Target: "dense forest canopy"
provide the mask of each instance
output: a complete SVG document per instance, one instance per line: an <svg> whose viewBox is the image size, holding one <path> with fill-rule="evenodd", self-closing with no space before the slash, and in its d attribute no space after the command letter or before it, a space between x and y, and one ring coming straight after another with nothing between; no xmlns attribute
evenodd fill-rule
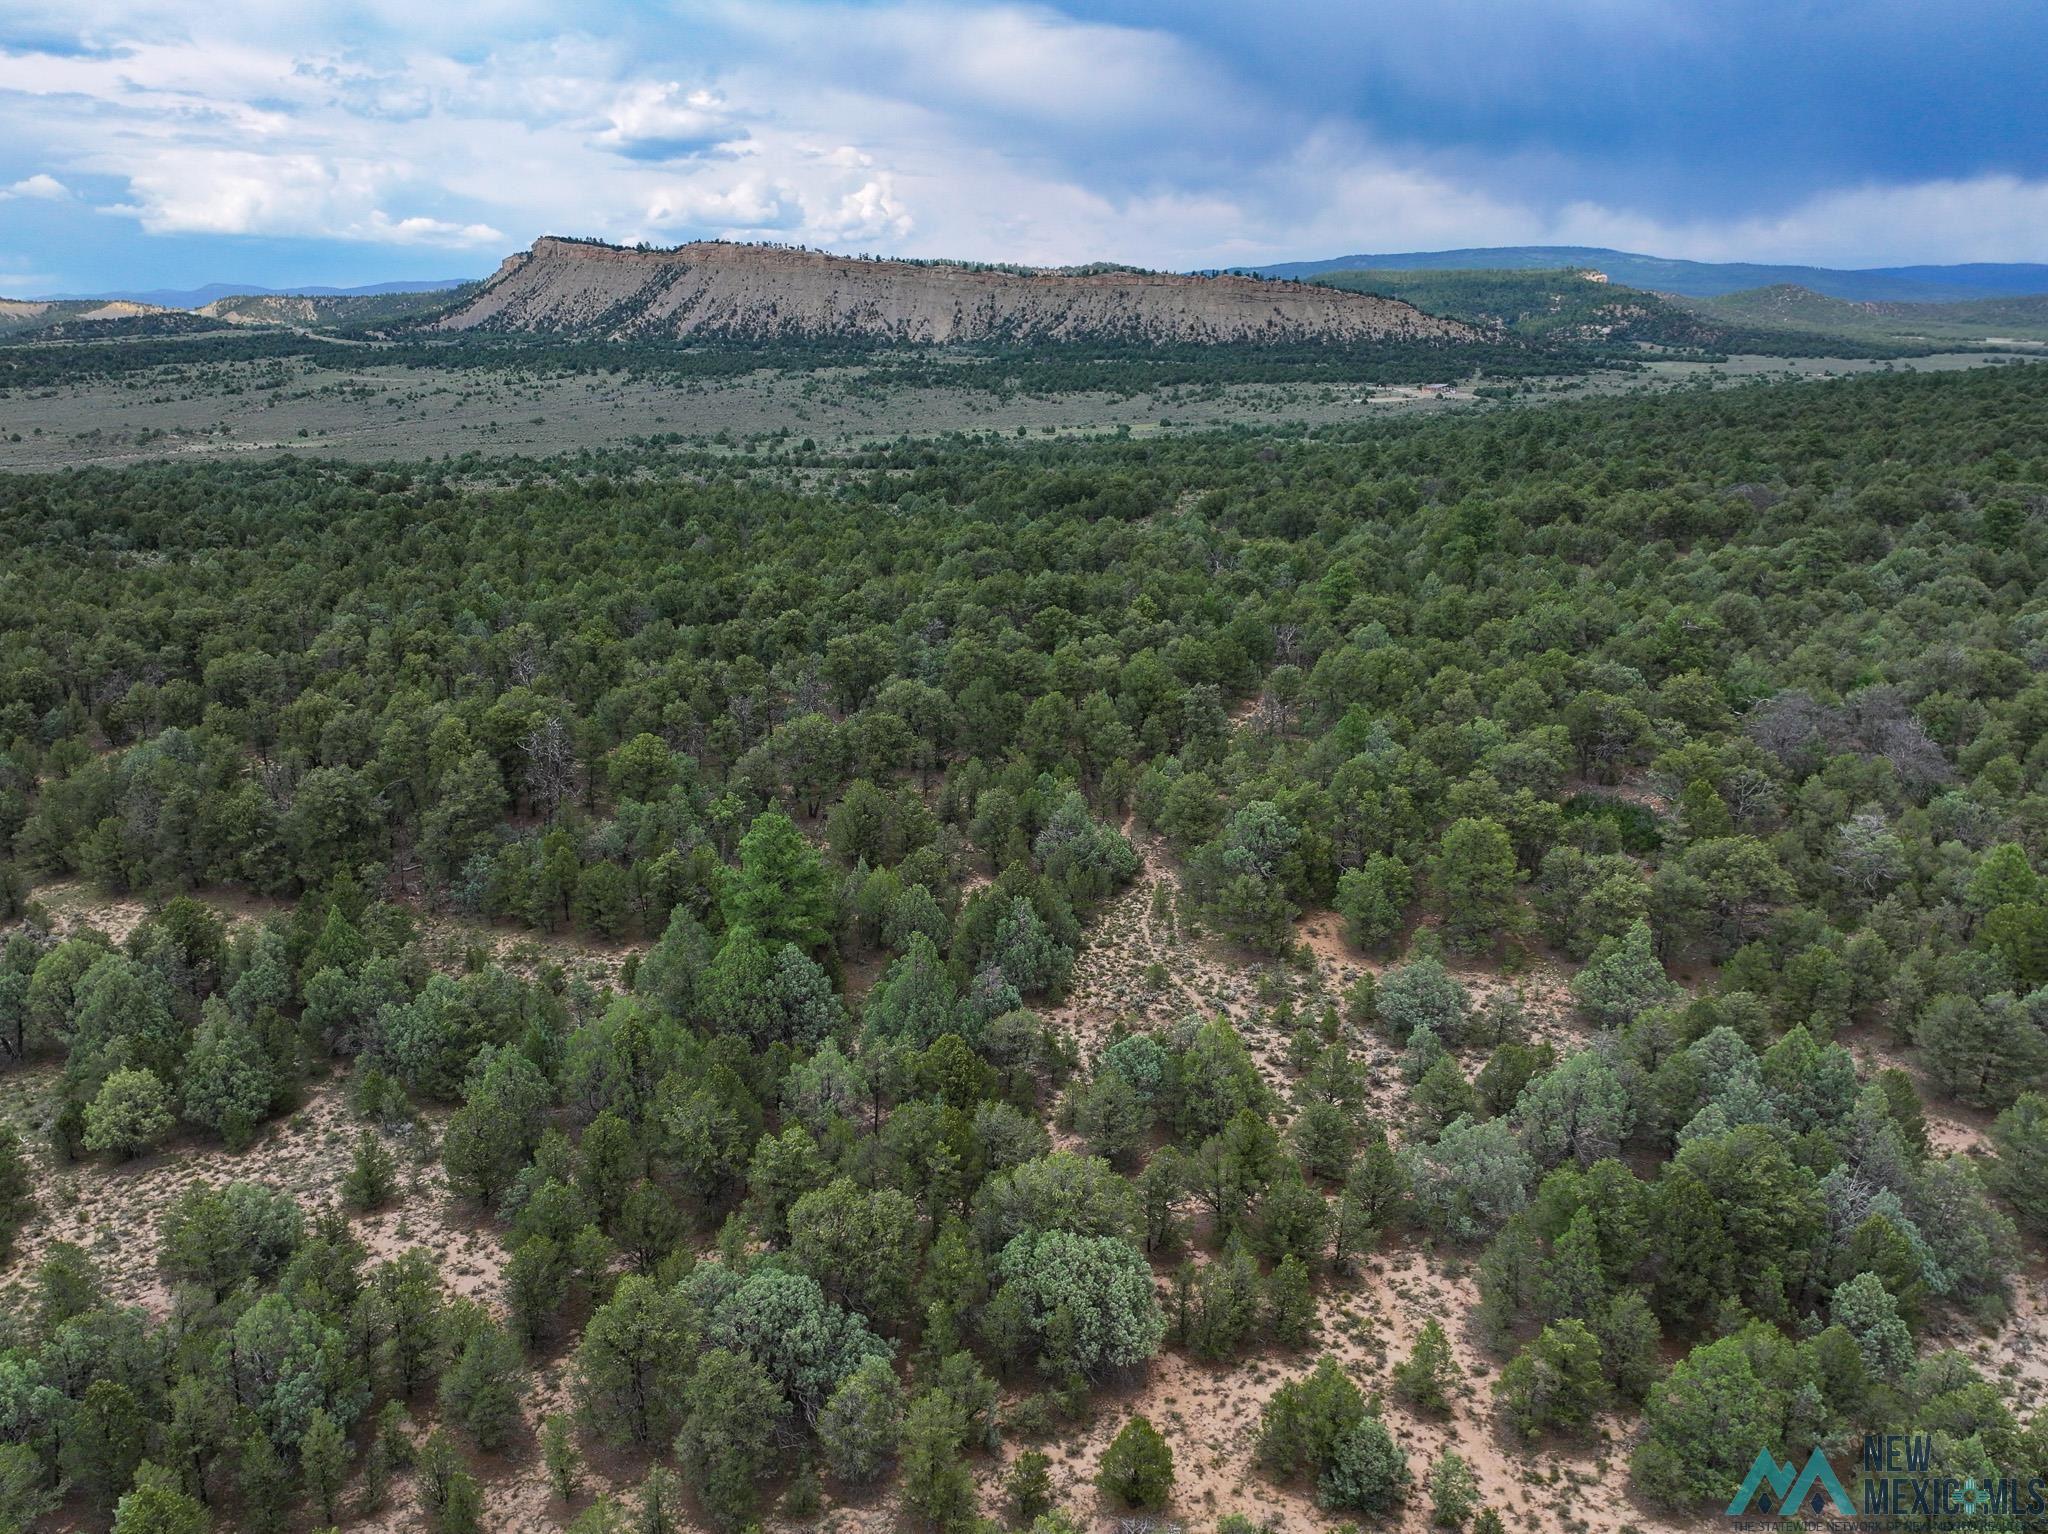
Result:
<svg viewBox="0 0 2048 1534"><path fill-rule="evenodd" d="M65 1504L116 1513L117 1529L315 1527L369 1514L404 1475L435 1529L487 1527L472 1455L513 1440L533 1367L561 1364L570 1400L532 1427L563 1500L585 1452L631 1455L646 1475L629 1510L593 1502L589 1528L740 1527L887 1482L918 1527L974 1527L977 1472L1001 1441L1055 1437L1166 1350L1215 1364L1277 1349L1286 1378L1259 1421L1257 1467L1342 1518L1421 1504L1500 1528L1456 1453L1411 1471L1387 1418L1470 1409L1451 1351L1466 1325L1497 1364L1490 1409L1533 1442L1623 1422L1642 1514L1720 1509L1764 1444L1792 1462L1872 1428L1935 1434L1949 1465L1990 1477L2048 1471L2048 1430L1943 1339L2006 1315L2014 1271L2048 1225L2048 599L2048 368L2012 366L1350 427L1130 441L910 440L866 453L616 454L541 465L172 465L0 479L0 1064L52 1078L41 1130L59 1158L124 1159L186 1134L243 1146L339 1072L362 1123L345 1196L358 1213L396 1196L387 1129L424 1123L446 1177L506 1248L502 1294L457 1298L423 1249L374 1262L347 1219L252 1179L184 1195L158 1232L168 1315L116 1304L77 1247L43 1249L0 1320L0 1527ZM1292 1036L1275 1073L1226 1016L1125 1028L1087 1054L1050 1022L1099 914L1155 855L1176 872L1171 918L1251 966L1297 964L1303 913L1335 910L1367 978L1320 1014L1262 1019ZM1383 1401L1318 1352L1322 1311L1391 1242L1445 1248L1478 1272L1479 1310L1417 1340ZM615 989L428 959L421 923L444 914L635 945ZM1175 1429L1135 1415L1101 1457L1103 1496L1142 1509L1170 1497ZM36 893L54 879L142 900L150 915L122 941L55 929ZM1458 978L1474 962L1517 977L1541 959L1572 974L1561 1032ZM0 1129L0 1237L52 1196L34 1151ZM1064 1530L1035 1448L1006 1473L1004 1518ZM208 901L224 889L274 899L274 915L229 927ZM1930 1136L1930 1109L1986 1126L1982 1157ZM1378 1048L1398 1056L1397 1112L1368 1090Z"/></svg>

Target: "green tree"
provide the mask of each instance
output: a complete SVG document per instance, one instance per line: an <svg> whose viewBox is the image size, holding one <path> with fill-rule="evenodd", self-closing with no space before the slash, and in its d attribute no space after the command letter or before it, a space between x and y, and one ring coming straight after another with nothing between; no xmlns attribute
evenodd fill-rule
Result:
<svg viewBox="0 0 2048 1534"><path fill-rule="evenodd" d="M1440 1322L1432 1317L1423 1324L1408 1358L1393 1368L1391 1379L1396 1394L1421 1409L1440 1414L1448 1413L1451 1407L1450 1392L1455 1388L1461 1373L1455 1361L1448 1338Z"/></svg>
<svg viewBox="0 0 2048 1534"><path fill-rule="evenodd" d="M966 1437L966 1424L960 1406L943 1392L926 1391L913 1400L907 1415L904 1430L901 1480L905 1505L923 1529L949 1534L965 1526L975 1509L974 1483L961 1454Z"/></svg>
<svg viewBox="0 0 2048 1534"><path fill-rule="evenodd" d="M1328 1510L1360 1512L1373 1517L1389 1517L1403 1502L1413 1479L1405 1458L1378 1415L1363 1414L1335 1444L1334 1449L1317 1482L1319 1503Z"/></svg>
<svg viewBox="0 0 2048 1534"><path fill-rule="evenodd" d="M524 1371L519 1345L509 1331L492 1321L477 1326L440 1380L440 1397L447 1419L463 1429L484 1452L495 1452L504 1446L519 1419L519 1404Z"/></svg>
<svg viewBox="0 0 2048 1534"><path fill-rule="evenodd" d="M213 1524L204 1505L178 1487L173 1477L146 1461L138 1469L134 1488L121 1496L114 1509L113 1534L206 1534Z"/></svg>
<svg viewBox="0 0 2048 1534"><path fill-rule="evenodd" d="M1969 909L1980 916L2004 905L2031 905L2039 902L2043 894L2042 880L2032 869L2024 848L2013 842L2000 842L1988 848L1972 873L1964 893L1964 902Z"/></svg>
<svg viewBox="0 0 2048 1534"><path fill-rule="evenodd" d="M325 1410L345 1430L354 1425L370 1394L363 1360L351 1350L341 1330L310 1310L299 1308L284 1294L272 1292L243 1312L216 1346L213 1360L237 1399L274 1445L284 1448L300 1443L315 1410Z"/></svg>
<svg viewBox="0 0 2048 1534"><path fill-rule="evenodd" d="M1677 999L1681 989L1671 981L1655 951L1654 941L1648 921L1638 919L1621 936L1602 939L1590 962L1573 978L1570 991L1582 1017L1599 1028L1622 1028L1649 1009Z"/></svg>
<svg viewBox="0 0 2048 1534"><path fill-rule="evenodd" d="M908 1197L894 1189L866 1190L842 1177L797 1199L789 1214L789 1249L796 1262L834 1297L882 1323L902 1318L909 1305L911 1280L918 1264L920 1242L917 1209Z"/></svg>
<svg viewBox="0 0 2048 1534"><path fill-rule="evenodd" d="M450 1118L442 1138L442 1157L452 1187L485 1206L494 1206L536 1147L552 1094L544 1077L526 1055L509 1048L497 1048L479 1057L476 1075L463 1106Z"/></svg>
<svg viewBox="0 0 2048 1534"><path fill-rule="evenodd" d="M731 1286L718 1265L706 1264L695 1272L685 1292L700 1309L708 1309L706 1340L757 1363L786 1395L801 1406L807 1419L814 1418L836 1388L869 1359L887 1359L890 1346L874 1336L861 1318L828 1301L821 1287L810 1277L768 1266L757 1267Z"/></svg>
<svg viewBox="0 0 2048 1534"><path fill-rule="evenodd" d="M1050 1370L1056 1374L1072 1370L1090 1379L1145 1361L1157 1351L1166 1329L1146 1262L1132 1246L1115 1237L1078 1235L1058 1230L1017 1236L1004 1249L998 1265L1005 1287Z"/></svg>
<svg viewBox="0 0 2048 1534"><path fill-rule="evenodd" d="M234 1018L218 998L210 998L187 1058L181 1083L186 1121L217 1133L230 1150L243 1150L252 1140L256 1127L269 1112L277 1089L271 1059L251 1028Z"/></svg>
<svg viewBox="0 0 2048 1534"><path fill-rule="evenodd" d="M1406 864L1384 853L1373 853L1360 867L1347 870L1340 876L1336 887L1335 908L1346 921L1348 940L1356 947L1371 950L1385 943L1399 931L1413 895L1413 878Z"/></svg>
<svg viewBox="0 0 2048 1534"><path fill-rule="evenodd" d="M1434 870L1435 885L1445 919L1444 932L1447 943L1457 952L1476 952L1493 946L1502 936L1518 934L1524 924L1516 893L1519 872L1513 846L1506 830L1494 820L1466 818L1453 822L1443 835Z"/></svg>
<svg viewBox="0 0 2048 1534"><path fill-rule="evenodd" d="M56 1508L62 1496L62 1485L54 1485L36 1452L26 1444L0 1443L0 1529L12 1534L25 1534Z"/></svg>
<svg viewBox="0 0 2048 1534"><path fill-rule="evenodd" d="M904 1394L892 1368L883 1359L870 1359L848 1376L831 1395L816 1423L818 1440L827 1465L836 1478L853 1486L878 1480L894 1458L901 1441L904 1419Z"/></svg>
<svg viewBox="0 0 2048 1534"><path fill-rule="evenodd" d="M1494 1393L1519 1431L1532 1438L1551 1428L1573 1430L1585 1427L1610 1399L1610 1390L1602 1371L1600 1343L1581 1321L1566 1318L1549 1326L1511 1360L1496 1383Z"/></svg>
<svg viewBox="0 0 2048 1534"><path fill-rule="evenodd" d="M1317 1327L1317 1311L1308 1268L1300 1258L1291 1254L1282 1257L1273 1267L1266 1279L1266 1325L1273 1339L1283 1347L1302 1349L1314 1340Z"/></svg>
<svg viewBox="0 0 2048 1534"><path fill-rule="evenodd" d="M90 1151L111 1153L124 1159L136 1156L156 1145L173 1127L170 1092L150 1069L123 1069L112 1071L84 1112L84 1145Z"/></svg>
<svg viewBox="0 0 2048 1534"><path fill-rule="evenodd" d="M577 1448L569 1418L561 1413L552 1413L543 1418L540 1436L544 1470L550 1487L557 1499L565 1502L574 1497L580 1484L582 1460Z"/></svg>
<svg viewBox="0 0 2048 1534"><path fill-rule="evenodd" d="M787 1409L780 1390L759 1364L721 1348L712 1348L698 1362L682 1398L686 1404L674 1449L684 1477L717 1527L734 1528L745 1522L758 1503L760 1484L775 1473L777 1429Z"/></svg>
<svg viewBox="0 0 2048 1534"><path fill-rule="evenodd" d="M2048 1231L2048 1099L2036 1092L2022 1093L1994 1122L1990 1135L1998 1153L1987 1170L1987 1179L1995 1191L2012 1203L2023 1225L2037 1233ZM0 1233L6 1230L6 1148L0 1143Z"/></svg>
<svg viewBox="0 0 2048 1534"><path fill-rule="evenodd" d="M1018 1455L1006 1479L1005 1494L1007 1501L1019 1520L1034 1520L1051 1510L1053 1501L1049 1457L1041 1451L1025 1450Z"/></svg>
<svg viewBox="0 0 2048 1534"><path fill-rule="evenodd" d="M1863 1272L1836 1288L1830 1303L1830 1320L1853 1336L1870 1378L1887 1381L1902 1379L1910 1369L1915 1355L1912 1334L1899 1312L1897 1302L1875 1273Z"/></svg>
<svg viewBox="0 0 2048 1534"><path fill-rule="evenodd" d="M259 1534L283 1534L298 1490L293 1470L266 1433L258 1429L247 1434L239 1444L236 1458L235 1485L244 1524Z"/></svg>
<svg viewBox="0 0 2048 1534"><path fill-rule="evenodd" d="M1171 1492L1174 1479L1173 1454L1167 1442L1143 1415L1133 1415L1110 1443L1099 1466L1095 1483L1108 1495L1133 1508L1159 1509L1164 1506Z"/></svg>
<svg viewBox="0 0 2048 1534"><path fill-rule="evenodd" d="M4 1266L12 1254L15 1238L21 1229L33 1216L37 1208L34 1192L33 1173L18 1133L11 1124L0 1123L0 1266Z"/></svg>
<svg viewBox="0 0 2048 1534"><path fill-rule="evenodd" d="M577 878L571 904L572 914L577 925L594 936L606 941L616 941L626 935L631 926L634 896L632 878L626 869L611 861L599 861L586 866Z"/></svg>
<svg viewBox="0 0 2048 1534"><path fill-rule="evenodd" d="M309 1419L306 1432L300 1444L300 1472L307 1498L324 1525L337 1523L340 1496L349 1468L349 1445L340 1427L326 1410L316 1410Z"/></svg>
<svg viewBox="0 0 2048 1534"><path fill-rule="evenodd" d="M1518 1097L1513 1119L1522 1146L1539 1168L1546 1170L1570 1159L1584 1167L1615 1156L1634 1125L1634 1112L1628 1090L1607 1057L1597 1048L1576 1051L1529 1083Z"/></svg>
<svg viewBox="0 0 2048 1534"><path fill-rule="evenodd" d="M1432 1523L1441 1528L1460 1529L1471 1517L1478 1500L1478 1481L1468 1461L1454 1451L1446 1450L1432 1466L1427 1481L1431 1499Z"/></svg>
<svg viewBox="0 0 2048 1534"><path fill-rule="evenodd" d="M773 949L786 941L809 953L822 947L829 937L834 917L831 878L818 854L785 815L772 811L759 815L739 845L740 865L736 874L726 881L720 904L728 927L747 926Z"/></svg>
<svg viewBox="0 0 2048 1534"><path fill-rule="evenodd" d="M484 1508L481 1489L475 1477L466 1470L456 1470L447 1477L433 1512L433 1534L481 1534Z"/></svg>
<svg viewBox="0 0 2048 1534"><path fill-rule="evenodd" d="M1444 1128L1434 1145L1409 1145L1402 1152L1402 1162L1410 1182L1415 1210L1425 1224L1461 1240L1476 1240L1489 1234L1524 1205L1534 1168L1507 1124L1499 1120L1477 1123L1462 1117Z"/></svg>
<svg viewBox="0 0 2048 1534"><path fill-rule="evenodd" d="M112 1379L97 1379L89 1383L71 1416L70 1435L62 1449L62 1463L67 1474L101 1506L111 1506L122 1489L129 1484L146 1448L147 1424L135 1396L128 1387Z"/></svg>
<svg viewBox="0 0 2048 1534"><path fill-rule="evenodd" d="M967 1035L978 1033L967 1019L956 983L928 936L916 932L903 955L894 961L871 989L862 1008L862 1026L869 1043L897 1043L923 1050L948 1033Z"/></svg>
<svg viewBox="0 0 2048 1534"><path fill-rule="evenodd" d="M303 1218L297 1203L284 1192L250 1182L238 1181L215 1187L201 1184L189 1187L172 1202L160 1225L159 1264L170 1278L202 1285L217 1304L244 1279L269 1280L279 1275L298 1247L303 1235Z"/></svg>
<svg viewBox="0 0 2048 1534"><path fill-rule="evenodd" d="M1645 1405L1645 1433L1630 1462L1631 1481L1641 1493L1675 1508L1730 1500L1754 1458L1753 1445L1784 1431L1790 1403L1765 1350L1746 1332L1701 1344L1673 1367L1667 1379L1652 1388Z"/></svg>
<svg viewBox="0 0 2048 1534"><path fill-rule="evenodd" d="M577 1404L594 1430L609 1440L645 1445L669 1439L676 1429L678 1404L689 1375L688 1355L692 1341L688 1316L681 1299L640 1274L622 1277L611 1299L593 1312L575 1356L572 1377Z"/></svg>
<svg viewBox="0 0 2048 1534"><path fill-rule="evenodd" d="M366 1128L359 1132L349 1171L344 1178L340 1190L343 1201L349 1208L361 1213L374 1212L388 1205L396 1194L397 1168L395 1159L374 1131Z"/></svg>
<svg viewBox="0 0 2048 1534"><path fill-rule="evenodd" d="M1914 1030L1929 1077L1938 1089L1968 1106L2003 1109L2023 1092L2039 1087L2048 1075L2048 1041L2023 1006L2008 993L1997 993L1981 1001L1965 994L1944 993L1931 1000Z"/></svg>
<svg viewBox="0 0 2048 1534"><path fill-rule="evenodd" d="M1615 1297L1592 1323L1601 1347L1603 1371L1619 1397L1632 1402L1640 1402L1663 1372L1661 1327L1644 1294L1633 1288Z"/></svg>
<svg viewBox="0 0 2048 1534"><path fill-rule="evenodd" d="M1469 1016L1469 996L1464 986L1448 974L1440 960L1425 954L1386 972L1376 988L1375 1007L1382 1026L1397 1043L1406 1044L1417 1029L1428 1028L1446 1047L1455 1048L1463 1043Z"/></svg>
<svg viewBox="0 0 2048 1534"><path fill-rule="evenodd" d="M1326 1353L1307 1376L1281 1384L1262 1410L1254 1454L1260 1467L1279 1479L1318 1473L1335 1461L1337 1446L1366 1415L1364 1399L1336 1359Z"/></svg>

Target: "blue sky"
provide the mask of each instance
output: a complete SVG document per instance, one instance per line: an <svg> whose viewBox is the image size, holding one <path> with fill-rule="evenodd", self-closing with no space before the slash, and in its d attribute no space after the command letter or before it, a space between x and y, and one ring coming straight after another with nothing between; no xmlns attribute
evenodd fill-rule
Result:
<svg viewBox="0 0 2048 1534"><path fill-rule="evenodd" d="M2048 6L2036 3L1740 0L1344 0L939 4L881 0L681 0L675 4L275 0L10 0L0 18L0 294L247 282L349 283L482 273L542 232L671 243L706 235L787 240L836 250L1059 263L1099 259L1186 268L1375 251L1528 243L1604 244L1674 256L1865 265L2048 257Z"/></svg>

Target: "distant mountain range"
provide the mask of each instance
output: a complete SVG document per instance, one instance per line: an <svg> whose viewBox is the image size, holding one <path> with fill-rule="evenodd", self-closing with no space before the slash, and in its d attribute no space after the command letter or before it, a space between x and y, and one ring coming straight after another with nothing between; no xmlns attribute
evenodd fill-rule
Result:
<svg viewBox="0 0 2048 1534"><path fill-rule="evenodd" d="M1590 268L1602 272L1615 283L1703 299L1761 288L1795 285L1825 296L1860 302L1942 302L2048 293L2048 263L1983 263L1856 269L1678 260L1596 247L1522 246L1385 254L1353 254L1323 260L1290 262L1242 269L1264 277L1302 280L1337 271L1518 270Z"/></svg>
<svg viewBox="0 0 2048 1534"><path fill-rule="evenodd" d="M396 293L435 292L461 287L478 279L468 277L387 282L355 287L308 285L280 288L270 288L245 284L214 283L190 290L124 290L91 294L63 294L39 295L41 301L132 302L170 309L196 309L229 297L261 296L361 297Z"/></svg>
<svg viewBox="0 0 2048 1534"><path fill-rule="evenodd" d="M1183 274L1109 265L1045 269L990 263L850 257L786 246L704 240L664 249L547 236L506 259L490 277L283 290L228 286L66 299L0 300L0 339L83 340L249 328L424 335L525 335L584 341L953 344L1079 342L1120 346L1370 344L1386 351L1460 349L1467 364L1482 366L1481 352L1549 352L1576 364L1599 355L1633 359L1646 349L1685 353L1880 357L1986 347L2019 352L2048 346L2048 264L1982 264L1853 270L1679 261L1595 247L1536 246L1350 256L1219 273Z"/></svg>
<svg viewBox="0 0 2048 1534"><path fill-rule="evenodd" d="M1846 269L1784 264L1686 261L1600 247L1510 246L1399 253L1364 253L1231 269L1266 278L1305 280L1340 271L1515 271L1592 269L1625 286L1701 299L1794 285L1827 297L1866 303L1939 303L2048 294L2048 263L1979 263ZM196 310L230 297L371 297L401 293L444 292L480 281L473 276L384 282L350 287L307 285L280 287L219 283L183 290L157 289L38 295L42 301L135 302L169 309ZM951 265L961 270L1017 271L995 266L972 268L963 263L885 262L881 266L926 268ZM1045 275L1107 275L1123 269L1097 267Z"/></svg>

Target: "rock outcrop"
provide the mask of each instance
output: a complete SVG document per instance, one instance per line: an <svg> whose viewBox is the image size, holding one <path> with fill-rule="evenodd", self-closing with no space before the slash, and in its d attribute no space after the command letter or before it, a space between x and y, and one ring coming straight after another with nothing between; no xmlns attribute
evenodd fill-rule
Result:
<svg viewBox="0 0 2048 1534"><path fill-rule="evenodd" d="M628 248L550 237L506 261L474 296L427 324L434 330L514 332L615 339L869 340L906 343L1066 340L1150 344L1350 342L1394 339L1455 344L1491 339L1473 326L1427 314L1402 301L1302 284L1234 276L1201 277L1114 269L1040 271L959 264L857 259L783 247L706 242L665 250Z"/></svg>

